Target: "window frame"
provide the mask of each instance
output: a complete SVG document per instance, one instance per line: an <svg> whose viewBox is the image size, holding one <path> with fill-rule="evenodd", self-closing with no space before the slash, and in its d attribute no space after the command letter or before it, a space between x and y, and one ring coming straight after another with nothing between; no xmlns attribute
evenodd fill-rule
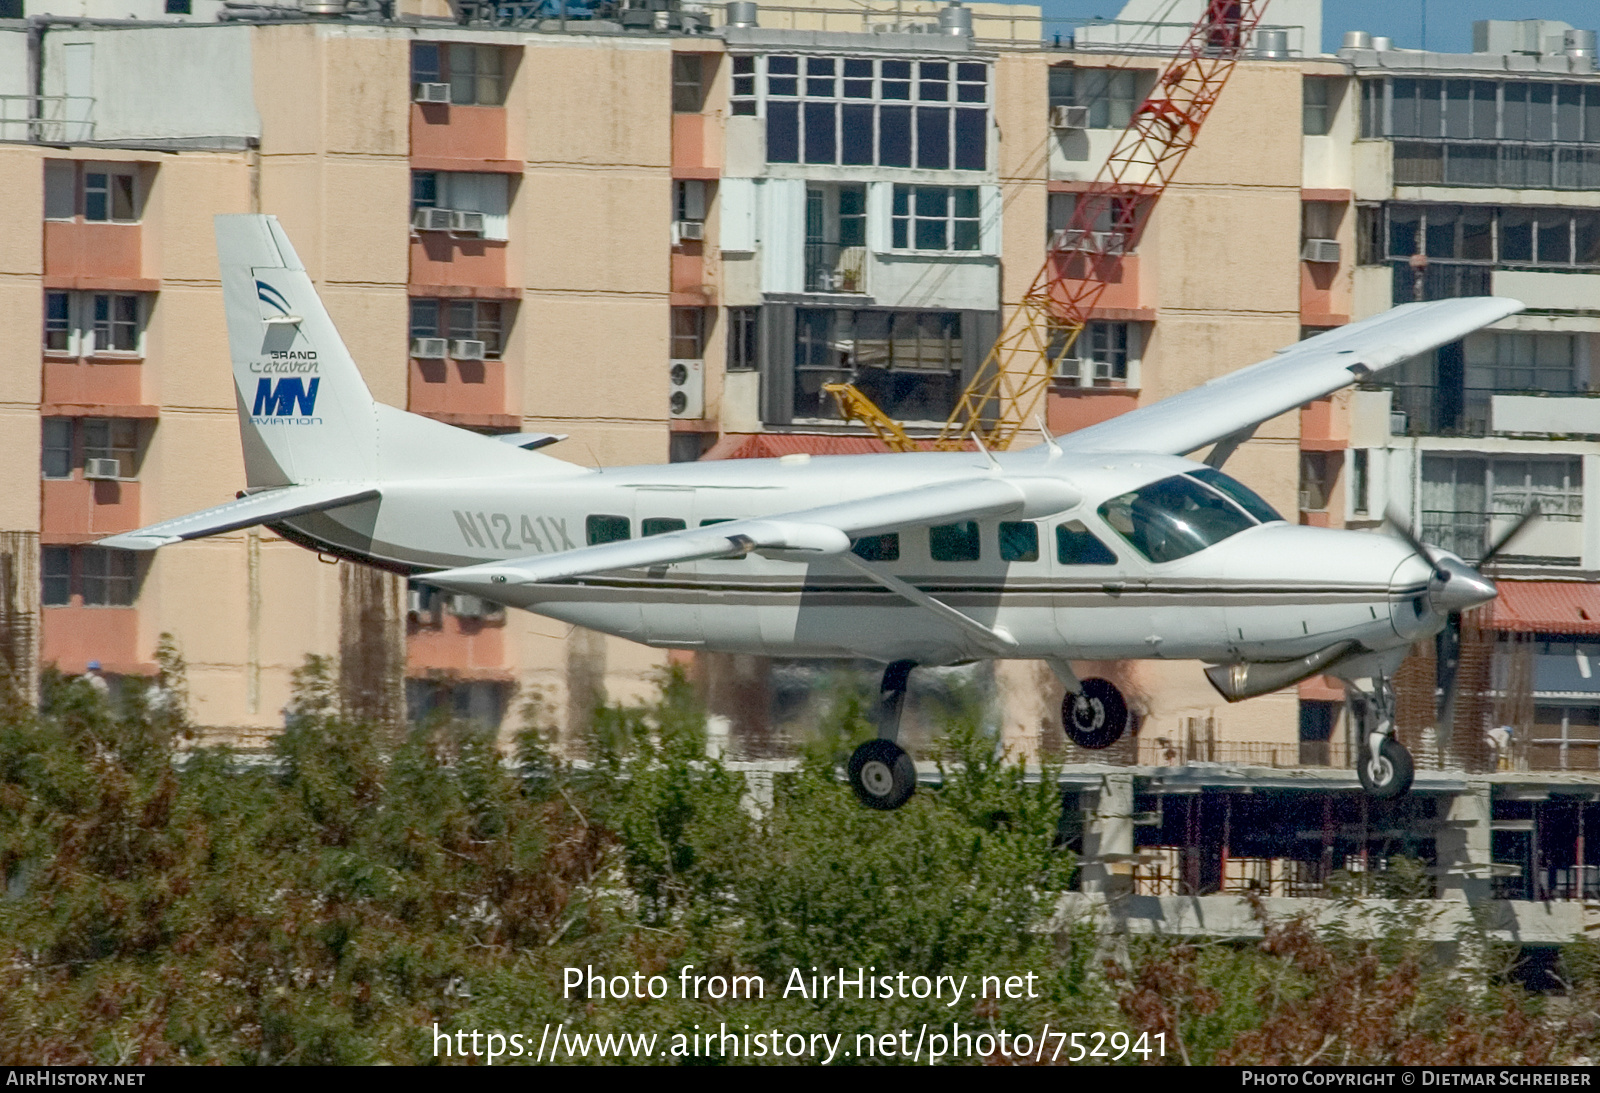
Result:
<svg viewBox="0 0 1600 1093"><path fill-rule="evenodd" d="M81 360L99 358L126 360L144 359L146 352L146 336L156 294L50 289L44 293L44 324L41 353L48 358ZM131 335L126 348L118 348L116 344L118 331ZM65 317L51 316L56 302L64 300ZM52 335L62 335L63 346L51 347ZM101 301L105 302L105 319L100 318ZM127 308L132 309L132 318L127 317Z"/></svg>
<svg viewBox="0 0 1600 1093"><path fill-rule="evenodd" d="M993 67L988 61L964 57L888 57L779 53L733 55L732 115L763 118L768 134L767 162L808 166L842 166L991 173L995 169L990 149L994 120ZM870 156L850 155L850 136L869 134ZM827 137L812 137L812 127L827 123ZM861 66L870 66L870 74L861 75Z"/></svg>
<svg viewBox="0 0 1600 1093"><path fill-rule="evenodd" d="M890 253L931 254L953 256L983 256L983 192L980 186L960 186L893 183L890 208ZM924 225L937 225L944 245L923 246ZM942 205L942 212L929 213L924 204L925 197L932 204ZM970 246L955 245L964 236L970 240ZM963 213L964 199L970 199L970 210Z"/></svg>

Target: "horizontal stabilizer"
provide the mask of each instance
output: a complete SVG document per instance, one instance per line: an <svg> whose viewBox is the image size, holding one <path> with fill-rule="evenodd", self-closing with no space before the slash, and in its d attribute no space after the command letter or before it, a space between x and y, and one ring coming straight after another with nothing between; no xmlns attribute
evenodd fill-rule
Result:
<svg viewBox="0 0 1600 1093"><path fill-rule="evenodd" d="M1061 480L1042 478L1003 478L986 476L861 499L771 517L737 520L642 538L595 545L555 554L485 563L433 573L425 581L494 599L493 586L519 585L624 569L663 565L758 551L789 562L839 555L849 549L851 538L904 527L947 523L1015 512L1032 517L1062 511L1077 503L1080 497Z"/></svg>
<svg viewBox="0 0 1600 1093"><path fill-rule="evenodd" d="M336 484L294 486L257 493L205 510L99 540L97 546L128 550L151 550L177 542L205 537L377 498L380 492L376 487Z"/></svg>

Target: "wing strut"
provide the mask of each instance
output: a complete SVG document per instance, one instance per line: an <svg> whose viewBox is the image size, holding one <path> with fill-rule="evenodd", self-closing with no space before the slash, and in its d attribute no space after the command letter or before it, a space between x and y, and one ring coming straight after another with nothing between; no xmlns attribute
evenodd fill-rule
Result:
<svg viewBox="0 0 1600 1093"><path fill-rule="evenodd" d="M1259 423L1250 425L1219 440L1204 460L1207 465L1220 471L1225 463L1243 443L1251 439L1259 426Z"/></svg>
<svg viewBox="0 0 1600 1093"><path fill-rule="evenodd" d="M835 556L881 586L895 593L915 605L925 608L969 634L990 652L1003 655L1014 651L1019 643L1003 629L988 627L967 615L940 601L901 579L878 569L851 551Z"/></svg>

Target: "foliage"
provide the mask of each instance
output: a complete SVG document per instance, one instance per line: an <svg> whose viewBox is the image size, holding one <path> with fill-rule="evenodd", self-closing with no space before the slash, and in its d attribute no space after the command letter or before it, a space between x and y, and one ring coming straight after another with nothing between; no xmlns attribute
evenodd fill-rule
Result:
<svg viewBox="0 0 1600 1093"><path fill-rule="evenodd" d="M971 697L954 691L935 758L940 778L892 815L861 809L836 773L842 756L870 731L868 697L841 688L825 731L796 770L765 783L708 757L696 690L680 672L665 673L657 702L597 710L579 764L563 760L547 704L531 699L511 753L474 725L439 718L416 726L400 741L342 714L329 664L308 660L270 757L191 747L181 656L164 642L156 684L108 697L81 680L46 674L41 709L0 716L0 1063L404 1063L434 1061L438 1029L644 1031L667 1036L729 1026L854 1036L909 1030L1084 1030L1165 1033L1168 1062L1556 1062L1594 1051L1600 958L1578 953L1561 1019L1481 963L1471 975L1438 962L1418 926L1403 864L1389 870L1397 912L1376 941L1316 934L1304 923L1266 923L1260 946L1136 938L1112 960L1106 937L1056 918L1074 863L1059 845L1060 795L999 753ZM967 978L962 999L816 997L810 977L840 970ZM668 998L613 998L591 983L568 989L567 968L609 976L665 976ZM681 975L756 975L766 987L758 998L681 997ZM1027 997L977 998L982 976L1033 976Z"/></svg>

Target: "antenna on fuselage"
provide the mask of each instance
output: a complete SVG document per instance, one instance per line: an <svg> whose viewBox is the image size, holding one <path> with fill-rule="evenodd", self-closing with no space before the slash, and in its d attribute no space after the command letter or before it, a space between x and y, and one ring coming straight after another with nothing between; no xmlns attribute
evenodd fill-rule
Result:
<svg viewBox="0 0 1600 1093"><path fill-rule="evenodd" d="M978 434L974 431L972 438L979 451L983 453L987 459L992 469L998 471L1001 469L998 462Z"/></svg>
<svg viewBox="0 0 1600 1093"><path fill-rule="evenodd" d="M1036 422L1044 442L1050 450L1052 457L1062 454L1062 449L1053 434L1049 430L1044 415L1041 413L1036 415Z"/></svg>

